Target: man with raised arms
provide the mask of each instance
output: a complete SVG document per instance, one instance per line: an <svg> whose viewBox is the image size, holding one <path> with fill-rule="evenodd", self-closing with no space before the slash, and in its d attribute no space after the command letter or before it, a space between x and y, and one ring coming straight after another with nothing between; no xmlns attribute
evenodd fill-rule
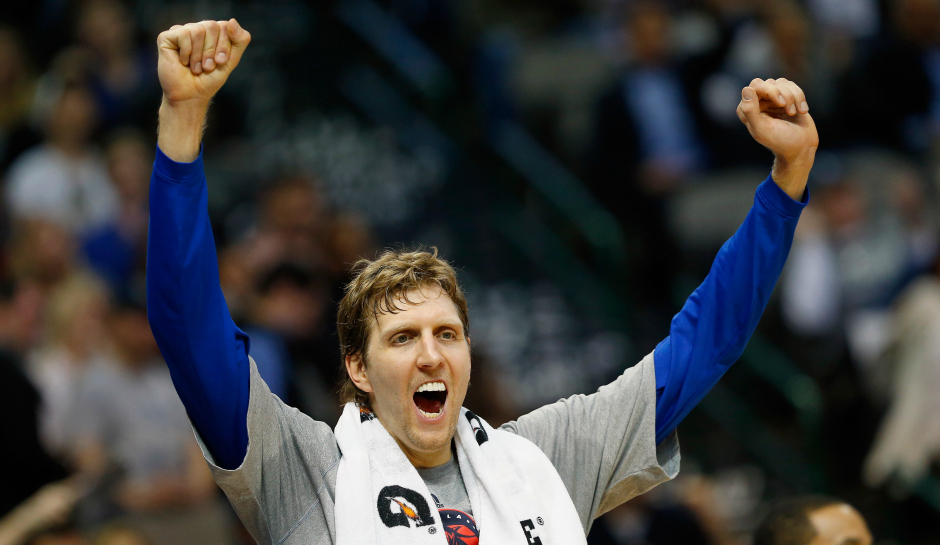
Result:
<svg viewBox="0 0 940 545"><path fill-rule="evenodd" d="M757 187L754 205L738 232L720 249L709 275L671 322L670 335L639 363L591 395L578 395L541 408L495 430L462 406L470 378L471 354L466 302L451 265L428 252L387 252L373 261L360 260L340 306L336 325L348 379L342 393L348 402L335 430L292 409L271 394L249 356L249 339L232 323L220 289L215 249L207 212L207 191L201 156L202 129L211 98L220 89L248 46L250 35L234 20L177 25L158 36L159 77L163 90L158 147L151 183L151 221L148 254L148 297L150 322L214 476L258 543L417 544L583 544L594 518L677 474L680 460L675 428L740 355L758 321L786 259L798 218L808 198L805 187L819 139L802 90L787 79L755 80L743 89L737 113L753 137L776 155L772 174Z"/></svg>

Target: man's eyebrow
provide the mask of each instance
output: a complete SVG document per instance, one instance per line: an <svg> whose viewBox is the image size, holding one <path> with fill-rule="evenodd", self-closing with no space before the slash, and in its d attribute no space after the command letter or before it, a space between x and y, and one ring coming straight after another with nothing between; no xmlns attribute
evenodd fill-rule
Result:
<svg viewBox="0 0 940 545"><path fill-rule="evenodd" d="M860 545L864 542L859 538L854 537L850 537L843 540L840 545Z"/></svg>
<svg viewBox="0 0 940 545"><path fill-rule="evenodd" d="M387 334L398 331L404 330L415 329L416 327L413 323L409 322L394 322L380 329L381 334Z"/></svg>
<svg viewBox="0 0 940 545"><path fill-rule="evenodd" d="M417 325L411 322L394 322L380 329L380 334L384 336L399 331L421 329ZM435 325L435 328L443 326L463 330L463 324L458 320L452 320L448 319L440 322Z"/></svg>

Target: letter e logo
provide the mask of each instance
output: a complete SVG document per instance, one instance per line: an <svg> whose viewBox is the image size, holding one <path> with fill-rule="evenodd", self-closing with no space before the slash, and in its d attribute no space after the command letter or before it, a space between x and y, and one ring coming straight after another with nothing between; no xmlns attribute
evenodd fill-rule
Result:
<svg viewBox="0 0 940 545"><path fill-rule="evenodd" d="M535 527L531 520L525 520L520 522L527 539L527 543L530 545L543 545L540 539L535 533Z"/></svg>

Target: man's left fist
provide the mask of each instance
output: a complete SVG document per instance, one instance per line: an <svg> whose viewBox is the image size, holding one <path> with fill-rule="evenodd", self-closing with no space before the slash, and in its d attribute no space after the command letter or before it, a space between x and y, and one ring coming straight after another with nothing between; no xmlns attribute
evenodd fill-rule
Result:
<svg viewBox="0 0 940 545"><path fill-rule="evenodd" d="M756 77L742 92L742 99L737 108L737 115L755 140L772 151L775 156L774 179L786 191L796 198L801 196L819 144L819 139L815 124L809 113L809 107L802 89L794 83L783 78L763 80ZM795 179L784 181L783 177Z"/></svg>

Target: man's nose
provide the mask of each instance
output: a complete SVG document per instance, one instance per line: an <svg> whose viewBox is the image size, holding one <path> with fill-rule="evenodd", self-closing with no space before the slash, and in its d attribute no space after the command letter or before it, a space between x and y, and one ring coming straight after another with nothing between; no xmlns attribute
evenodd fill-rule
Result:
<svg viewBox="0 0 940 545"><path fill-rule="evenodd" d="M443 359L437 338L433 335L423 335L420 343L420 351L418 356L417 365L420 367L427 367L432 368L441 364Z"/></svg>

